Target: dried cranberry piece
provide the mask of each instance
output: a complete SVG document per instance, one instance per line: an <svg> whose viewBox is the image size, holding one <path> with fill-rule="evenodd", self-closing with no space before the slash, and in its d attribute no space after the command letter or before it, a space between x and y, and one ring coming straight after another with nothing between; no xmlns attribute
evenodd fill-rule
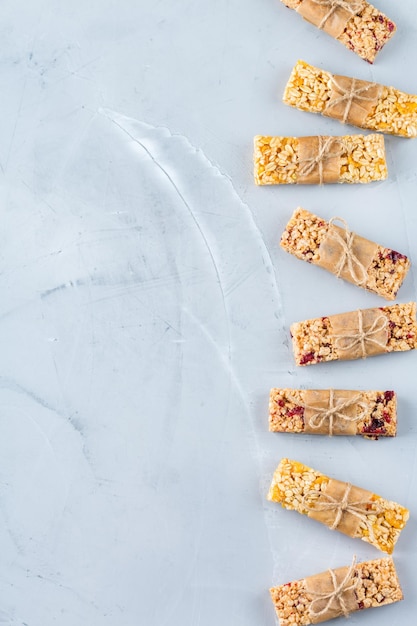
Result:
<svg viewBox="0 0 417 626"><path fill-rule="evenodd" d="M285 404L284 400L280 399L278 402L278 406L281 407L281 408L285 406Z"/></svg>
<svg viewBox="0 0 417 626"><path fill-rule="evenodd" d="M314 352L309 352L302 356L300 363L301 365L305 365L315 360L315 356Z"/></svg>
<svg viewBox="0 0 417 626"><path fill-rule="evenodd" d="M386 423L391 423L391 418L388 412L384 411L383 414L383 418Z"/></svg>
<svg viewBox="0 0 417 626"><path fill-rule="evenodd" d="M385 425L385 421L375 418L373 418L371 424L363 428L362 432L365 434L382 435L386 433Z"/></svg>
<svg viewBox="0 0 417 626"><path fill-rule="evenodd" d="M384 396L385 401L387 402L393 399L395 395L395 392L393 391L387 390L389 391L385 391Z"/></svg>
<svg viewBox="0 0 417 626"><path fill-rule="evenodd" d="M393 32L395 28L395 25L390 21L387 22L388 30L391 32Z"/></svg>
<svg viewBox="0 0 417 626"><path fill-rule="evenodd" d="M307 249L301 253L304 255L308 255L309 254L314 255L313 251L311 249ZM306 261L310 263L312 260L313 259L309 258L305 260L308 260Z"/></svg>
<svg viewBox="0 0 417 626"><path fill-rule="evenodd" d="M358 604L358 609L361 610L365 608L364 606L364 602L362 601L361 600Z"/></svg>
<svg viewBox="0 0 417 626"><path fill-rule="evenodd" d="M387 259L389 259L395 263L396 262L401 259L406 260L407 257L404 255L394 250L390 250L388 254L386 256Z"/></svg>
<svg viewBox="0 0 417 626"><path fill-rule="evenodd" d="M286 416L288 417L292 417L295 415L303 416L304 414L304 407L300 406L295 406L294 408L287 411Z"/></svg>

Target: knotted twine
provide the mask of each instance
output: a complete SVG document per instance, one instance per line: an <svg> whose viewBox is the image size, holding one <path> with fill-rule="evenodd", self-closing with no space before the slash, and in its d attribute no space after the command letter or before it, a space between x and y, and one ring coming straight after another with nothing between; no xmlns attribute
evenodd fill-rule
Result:
<svg viewBox="0 0 417 626"><path fill-rule="evenodd" d="M345 352L359 348L361 357L365 358L370 355L367 346L373 346L372 354L386 351L387 339L381 341L376 335L387 330L388 324L388 318L382 313L376 313L373 323L364 331L363 310L357 310L357 330L347 330L340 333L333 333L333 336L336 337L335 345L336 349ZM375 347L381 349L375 352Z"/></svg>
<svg viewBox="0 0 417 626"><path fill-rule="evenodd" d="M297 7L296 11L298 12L308 21L336 38L342 34L349 20L360 12L365 5L364 0L302 0L301 4Z"/></svg>
<svg viewBox="0 0 417 626"><path fill-rule="evenodd" d="M353 246L357 235L349 230L347 222L343 219L339 217L334 217L329 220L329 230L327 234L327 238L333 239L341 249L340 258L334 269L335 274L339 279L346 266L349 276L353 283L359 286L363 286L366 282L368 278L368 269L353 251ZM331 228L337 220L345 226L343 236L338 228Z"/></svg>
<svg viewBox="0 0 417 626"><path fill-rule="evenodd" d="M308 403L308 399L304 404L304 408L314 412L306 421L306 432L308 432L308 428L323 432L327 432L331 437L334 434L342 434L346 431L350 424L354 424L364 418L368 409L368 405L364 402L360 400L362 394L359 393L353 397L335 403L334 389L330 389L329 394L328 407L318 407ZM356 416L351 416L344 412L347 409L353 407L354 405L358 406L362 409L361 413ZM328 428L324 427L328 421ZM337 420L343 424L337 424Z"/></svg>
<svg viewBox="0 0 417 626"><path fill-rule="evenodd" d="M348 529L342 528L341 531L350 536L355 536L357 528L362 522L365 525L369 533L369 541L375 544L376 540L372 525L368 518L369 515L374 515L381 512L381 507L372 499L373 495L372 493L353 486L351 483L345 483L331 479L328 484L326 491L319 492L313 489L304 494L303 505L308 512L316 514L310 516L327 525L332 530L338 529L343 520L348 527ZM334 518L332 523L326 523L317 513L334 513ZM350 500L352 488L359 494L365 494L362 499L354 500ZM356 519L356 526L350 529L349 520L345 517L350 515ZM335 497L328 492L329 490L338 493L341 489L345 489L340 497ZM363 507L373 507L368 511Z"/></svg>
<svg viewBox="0 0 417 626"><path fill-rule="evenodd" d="M373 108L378 102L381 91L381 86L377 83L360 80L343 76L333 75L331 79L332 92L325 108L323 115L338 119L343 123L348 122L357 126L361 126ZM336 109L339 105L343 105L340 112Z"/></svg>
<svg viewBox="0 0 417 626"><path fill-rule="evenodd" d="M335 570L330 569L323 574L309 579L305 579L304 584L307 594L313 598L309 608L309 613L313 624L318 623L342 614L347 618L352 611L356 609L357 602L354 592L358 585L360 580L355 571L356 565L356 557L354 556L350 567L346 568L339 568ZM325 583L331 584L332 588L329 592L321 590ZM323 608L315 608L323 602L325 603ZM338 583L338 575L344 577Z"/></svg>
<svg viewBox="0 0 417 626"><path fill-rule="evenodd" d="M299 138L298 143L299 167L297 175L297 183L305 184L316 183L322 184L325 182L338 182L340 171L339 159L345 153L346 148L342 140L334 137L316 136L318 137L303 137ZM331 159L337 160L332 166ZM323 165L327 163L328 172ZM338 145L338 149L333 147Z"/></svg>

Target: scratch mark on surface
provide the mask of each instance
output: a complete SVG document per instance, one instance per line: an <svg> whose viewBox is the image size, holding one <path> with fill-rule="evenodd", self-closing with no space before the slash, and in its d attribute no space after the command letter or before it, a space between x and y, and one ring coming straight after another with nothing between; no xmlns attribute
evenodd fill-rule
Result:
<svg viewBox="0 0 417 626"><path fill-rule="evenodd" d="M107 118L133 141L140 146L152 161L157 168L163 173L189 213L197 228L203 241L211 260L214 269L221 294L223 308L227 325L228 339L228 359L231 360L231 346L229 320L228 316L224 290L222 284L219 269L212 249L201 225L194 212L181 191L169 173L154 156L144 143L135 137L126 129L113 118L105 112Z"/></svg>
<svg viewBox="0 0 417 626"><path fill-rule="evenodd" d="M15 381L1 375L0 380L0 388L7 389L16 393L27 397L34 401L35 403L53 413L59 417L65 420L65 422L69 424L78 437L81 437L81 451L88 465L91 467L91 465L85 450L85 443L83 439L81 431L75 427L70 418L66 416L50 403L34 392L26 388ZM35 425L41 433L45 436L48 441L49 445L51 445L48 438L37 423L31 416L27 415L27 416Z"/></svg>

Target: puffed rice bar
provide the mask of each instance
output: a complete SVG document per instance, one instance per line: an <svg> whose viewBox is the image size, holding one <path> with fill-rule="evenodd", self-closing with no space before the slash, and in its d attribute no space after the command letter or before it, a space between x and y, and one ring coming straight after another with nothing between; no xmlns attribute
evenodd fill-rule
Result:
<svg viewBox="0 0 417 626"><path fill-rule="evenodd" d="M406 303L372 309L360 310L338 315L320 317L292 324L290 330L296 364L301 366L336 360L348 360L397 351L407 351L417 348L416 302ZM360 335L360 316L362 320L362 331L366 336Z"/></svg>
<svg viewBox="0 0 417 626"><path fill-rule="evenodd" d="M333 530L337 530L353 538L359 538L384 552L391 554L398 539L409 518L409 511L404 507L366 490L329 477L297 461L283 458L276 469L267 498L271 501L280 503L284 509L293 510L321 522ZM348 493L347 504L340 505L347 492Z"/></svg>
<svg viewBox="0 0 417 626"><path fill-rule="evenodd" d="M370 439L378 439L378 437L395 437L397 430L397 401L395 392L391 390L381 391L372 390L361 391L332 390L334 399L333 405L337 406L346 403L346 399L350 398L352 402L347 408L341 410L342 416L345 412L352 419L344 424L339 415L335 414L335 424L332 435L360 435ZM323 415L323 411L317 414L310 407L318 404L318 400L325 396L330 396L330 390L313 390L274 388L270 390L269 405L269 430L273 432L290 433L329 434L329 419L321 426L320 419ZM326 397L326 406L330 405Z"/></svg>
<svg viewBox="0 0 417 626"><path fill-rule="evenodd" d="M280 244L283 249L300 259L322 267L344 279L379 295L388 300L394 300L410 267L410 262L407 256L396 251L374 243L338 227L335 220L335 224L327 222L322 218L301 208L297 208L287 225L282 235ZM352 234L354 238L351 243L351 257L345 254L343 242L347 243Z"/></svg>
<svg viewBox="0 0 417 626"><path fill-rule="evenodd" d="M403 599L403 595L392 557L385 558L354 564L352 573L353 583L353 601L350 607L351 611L380 607L394 603ZM280 622L280 626L307 626L317 622L312 614L316 605L320 611L321 605L317 605L317 595L311 592L311 588L318 577L323 578L324 573L288 583L270 589L271 598ZM328 618L332 618L341 612L337 602L333 602ZM333 571L339 580L345 575L347 568L339 568Z"/></svg>
<svg viewBox="0 0 417 626"><path fill-rule="evenodd" d="M290 184L317 184L321 182L356 183L369 183L375 181L385 180L388 174L385 153L384 139L382 135L372 134L368 135L355 135L336 137L322 137L324 142L332 138L336 147L341 149L337 159L332 159L331 167L333 168L331 180L320 180L316 171L312 172L317 175L313 181L310 174L301 176L300 172L305 168L306 161L300 162L300 149L304 140L318 138L270 136L256 136L254 140L254 165L255 183L259 185ZM327 166L324 162L324 171Z"/></svg>
<svg viewBox="0 0 417 626"><path fill-rule="evenodd" d="M367 103L367 89L363 89L357 102L360 108L367 108L356 122L350 115L345 121L362 128L405 137L412 138L417 136L417 95L412 95L384 85L376 85L377 89L376 97ZM331 105L337 97L334 80L337 84L339 79L329 72L313 66L301 60L295 65L284 92L283 101L287 105L295 107L303 111L319 113L343 121L336 108ZM346 100L342 106L342 110L347 105Z"/></svg>
<svg viewBox="0 0 417 626"><path fill-rule="evenodd" d="M358 3L353 0L348 0L348 3L356 4L359 11L352 15L347 14L346 18L339 28L332 30L331 20L321 28L369 63L373 63L378 53L395 33L396 29L394 22L376 8L365 1ZM305 7L314 13L320 12L321 8L316 6L313 0L281 0L287 7L295 10L303 15ZM320 20L310 20L307 15L304 19L318 26Z"/></svg>

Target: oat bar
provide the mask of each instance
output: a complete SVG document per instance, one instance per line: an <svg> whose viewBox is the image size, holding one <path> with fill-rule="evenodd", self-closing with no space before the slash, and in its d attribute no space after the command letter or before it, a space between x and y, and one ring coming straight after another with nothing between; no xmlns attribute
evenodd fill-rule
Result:
<svg viewBox="0 0 417 626"><path fill-rule="evenodd" d="M275 472L268 495L268 500L279 503L285 508L303 514L324 524L332 530L336 530L354 538L359 538L368 543L389 554L393 552L394 546L409 517L409 510L396 503L385 499L369 491L329 477L296 461L283 458Z"/></svg>
<svg viewBox="0 0 417 626"><path fill-rule="evenodd" d="M383 180L387 177L387 167L385 157L384 139L382 135L372 134L368 135L355 135L335 137L330 136L288 137L256 136L254 142L255 183L259 185L286 184L358 183L366 183Z"/></svg>
<svg viewBox="0 0 417 626"><path fill-rule="evenodd" d="M281 0L286 6L297 11L306 20L332 36L369 63L373 63L377 54L393 35L396 30L395 24L377 9L364 0Z"/></svg>
<svg viewBox="0 0 417 626"><path fill-rule="evenodd" d="M340 218L333 218L328 223L322 218L301 208L297 208L287 225L281 239L281 247L298 258L326 269L337 276L377 294L388 300L394 300L410 266L410 261L405 255L384 247L361 237L351 232L345 221ZM338 226L337 222L344 227Z"/></svg>
<svg viewBox="0 0 417 626"><path fill-rule="evenodd" d="M395 391L390 390L382 391L326 390L313 390L273 388L270 392L269 405L269 428L270 432L301 433L324 435L359 435L372 439L380 437L395 437L397 428L397 404Z"/></svg>
<svg viewBox="0 0 417 626"><path fill-rule="evenodd" d="M323 622L342 615L348 616L352 612L369 608L375 608L394 603L403 599L403 595L392 557L387 557L380 559L359 563L354 560L350 566L329 570L317 575L311 576L270 589L271 597L281 626L306 626Z"/></svg>
<svg viewBox="0 0 417 626"><path fill-rule="evenodd" d="M283 102L288 105L309 112L315 112L361 128L406 137L417 137L417 95L412 95L384 85L343 76L334 75L327 71L315 67L300 60L295 66L284 91Z"/></svg>
<svg viewBox="0 0 417 626"><path fill-rule="evenodd" d="M312 319L292 324L290 331L293 344L293 348L296 364L301 366L327 361L356 359L396 351L408 351L417 347L416 302L407 303L377 308L357 310L346 313Z"/></svg>

